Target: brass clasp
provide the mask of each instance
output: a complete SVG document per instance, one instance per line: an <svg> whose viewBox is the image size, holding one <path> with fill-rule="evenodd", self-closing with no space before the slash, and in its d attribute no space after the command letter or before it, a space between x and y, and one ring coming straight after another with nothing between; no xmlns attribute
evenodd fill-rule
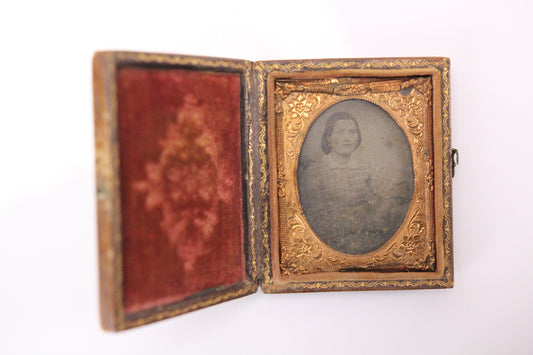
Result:
<svg viewBox="0 0 533 355"><path fill-rule="evenodd" d="M452 179L455 175L455 169L459 164L459 152L457 149L453 148L452 149L452 154L451 158L452 164Z"/></svg>

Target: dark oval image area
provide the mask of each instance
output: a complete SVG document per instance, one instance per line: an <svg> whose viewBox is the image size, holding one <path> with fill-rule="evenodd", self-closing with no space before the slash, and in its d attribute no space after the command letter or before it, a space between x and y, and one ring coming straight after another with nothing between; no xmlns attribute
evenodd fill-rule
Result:
<svg viewBox="0 0 533 355"><path fill-rule="evenodd" d="M353 99L340 102L330 107L317 118L310 128L303 143L298 162L297 174L298 192L305 217L316 235L328 246L340 252L354 255L368 253L381 247L394 235L404 220L412 198L414 189L414 174L412 156L407 138L402 130L388 113L375 104L362 100Z"/></svg>

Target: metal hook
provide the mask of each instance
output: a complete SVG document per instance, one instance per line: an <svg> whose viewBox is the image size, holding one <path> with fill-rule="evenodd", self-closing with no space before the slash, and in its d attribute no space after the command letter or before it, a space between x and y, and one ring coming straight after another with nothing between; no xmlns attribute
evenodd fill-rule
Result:
<svg viewBox="0 0 533 355"><path fill-rule="evenodd" d="M457 149L453 148L452 149L452 154L451 158L452 164L452 179L455 175L455 169L459 164L459 152Z"/></svg>

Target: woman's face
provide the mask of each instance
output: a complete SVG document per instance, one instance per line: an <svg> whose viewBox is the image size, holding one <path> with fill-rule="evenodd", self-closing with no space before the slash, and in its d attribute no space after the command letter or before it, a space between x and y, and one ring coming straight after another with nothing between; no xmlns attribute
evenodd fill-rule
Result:
<svg viewBox="0 0 533 355"><path fill-rule="evenodd" d="M328 139L331 147L331 151L342 156L350 156L353 151L359 146L359 140L358 129L355 123L352 120L342 119L337 121L329 138Z"/></svg>

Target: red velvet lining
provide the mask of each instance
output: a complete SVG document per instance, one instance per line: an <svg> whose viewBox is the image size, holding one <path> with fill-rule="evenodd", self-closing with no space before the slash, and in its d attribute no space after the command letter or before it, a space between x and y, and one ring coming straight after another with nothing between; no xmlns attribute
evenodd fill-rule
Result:
<svg viewBox="0 0 533 355"><path fill-rule="evenodd" d="M198 292L218 286L233 284L245 278L240 141L240 74L187 70L125 67L118 70L117 78L121 176L122 225L123 240L124 302L125 311L130 313L178 301Z"/></svg>

